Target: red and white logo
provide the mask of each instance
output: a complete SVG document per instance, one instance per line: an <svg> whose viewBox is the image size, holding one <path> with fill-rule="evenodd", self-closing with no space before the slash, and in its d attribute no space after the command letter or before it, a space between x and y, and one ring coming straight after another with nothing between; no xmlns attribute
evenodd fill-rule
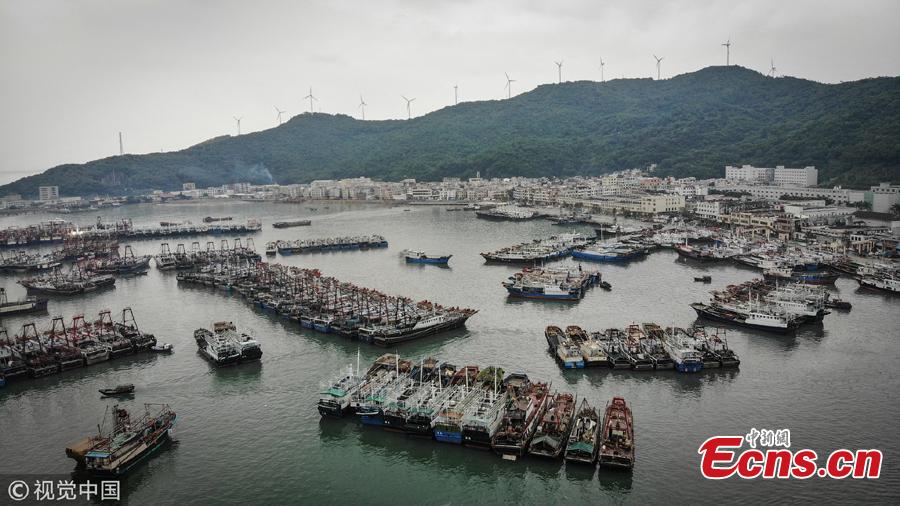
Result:
<svg viewBox="0 0 900 506"><path fill-rule="evenodd" d="M823 465L819 465L817 452L810 449L790 450L790 430L752 429L746 436L714 436L703 442L699 447L701 474L708 479L725 479L737 476L744 479L786 479L790 478L805 479L812 477L839 479L851 477L855 479L877 479L880 475L883 453L878 449L858 450L837 449L829 454ZM749 448L741 450L745 442Z"/></svg>

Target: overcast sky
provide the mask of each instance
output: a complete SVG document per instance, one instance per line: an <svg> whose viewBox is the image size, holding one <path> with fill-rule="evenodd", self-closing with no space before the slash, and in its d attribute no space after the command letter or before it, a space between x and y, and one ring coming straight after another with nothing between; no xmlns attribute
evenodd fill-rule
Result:
<svg viewBox="0 0 900 506"><path fill-rule="evenodd" d="M310 108L304 97L312 86L317 111L359 115L360 93L366 98L366 119L405 118L406 107L401 94L411 98L414 117L453 103L453 84L459 84L459 101L506 98L504 72L511 74L514 95L558 79L554 61L563 60L563 80L599 80L602 56L606 78L655 76L654 54L663 57L662 78L725 62L725 49L721 44L731 38L731 62L767 73L771 57L780 73L827 82L900 74L900 0L761 0L749 2L698 0L676 2L579 0L575 1L306 1L0 0L0 112L0 184L62 163L82 162L118 153L118 132L123 131L126 152L173 151L222 134L236 134L235 116L242 116L242 133L270 128L276 124L275 105L293 116Z"/></svg>

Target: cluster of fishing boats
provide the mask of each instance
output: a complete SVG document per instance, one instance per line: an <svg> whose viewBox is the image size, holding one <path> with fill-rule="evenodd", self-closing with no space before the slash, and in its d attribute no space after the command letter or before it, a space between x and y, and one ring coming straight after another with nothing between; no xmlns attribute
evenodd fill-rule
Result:
<svg viewBox="0 0 900 506"><path fill-rule="evenodd" d="M20 251L13 255L4 255L0 251L0 272L8 271L23 272L29 272L50 270L59 267L64 259L59 250L53 252L44 254L36 253L29 253L25 251Z"/></svg>
<svg viewBox="0 0 900 506"><path fill-rule="evenodd" d="M0 247L13 247L29 245L42 245L63 242L63 240L77 228L73 223L62 220L52 220L37 224L20 227L15 226L0 230Z"/></svg>
<svg viewBox="0 0 900 506"><path fill-rule="evenodd" d="M502 221L523 221L538 218L542 216L533 210L513 205L504 205L488 209L479 209L475 211L476 217L489 220Z"/></svg>
<svg viewBox="0 0 900 506"><path fill-rule="evenodd" d="M463 326L468 318L478 312L471 309L444 306L427 300L415 302L408 298L388 295L376 290L361 287L326 276L316 269L304 269L272 263L246 263L242 265L215 263L194 272L178 273L178 281L182 284L196 284L218 288L240 294L250 303L264 310L273 312L298 323L301 327L325 333L334 333L378 345L385 346L438 333Z"/></svg>
<svg viewBox="0 0 900 506"><path fill-rule="evenodd" d="M625 329L612 328L590 333L575 325L568 326L564 332L559 326L548 326L545 330L545 335L551 355L565 368L601 367L639 371L664 370L674 370L685 373L692 373L714 368L735 368L740 366L740 358L728 345L724 329L718 329L709 333L704 326L695 326L687 329L674 327L663 328L655 323L643 323L642 325L632 324Z"/></svg>
<svg viewBox="0 0 900 506"><path fill-rule="evenodd" d="M99 274L111 274L125 276L139 274L145 274L148 270L152 256L148 255L135 256L131 246L126 245L124 248L124 255L118 255L118 247L113 254L103 257L91 260L84 261L81 265L82 270Z"/></svg>
<svg viewBox="0 0 900 506"><path fill-rule="evenodd" d="M122 239L142 239L164 237L199 235L216 235L254 233L262 230L262 224L259 220L251 219L244 223L193 224L189 221L179 223L161 222L160 226L142 227L135 227L130 219L123 219L111 224L105 224L99 223L94 227L77 231L80 236L87 237L112 237Z"/></svg>
<svg viewBox="0 0 900 506"><path fill-rule="evenodd" d="M586 271L579 266L575 268L531 268L527 267L511 276L506 280L502 282L510 297L545 300L577 301L583 298L587 289L598 285L608 290L612 288L608 282L602 281L600 271Z"/></svg>
<svg viewBox="0 0 900 506"><path fill-rule="evenodd" d="M181 270L198 268L216 262L230 263L247 261L252 262L261 260L261 255L256 252L253 238L247 238L245 242L236 237L231 246L227 239L222 239L218 249L213 241L208 241L204 250L198 241L193 242L189 251L182 242L177 244L175 252L172 252L168 243L161 243L160 252L154 259L158 270Z"/></svg>
<svg viewBox="0 0 900 506"><path fill-rule="evenodd" d="M370 235L366 236L356 236L309 239L301 239L290 241L282 240L266 243L266 255L272 255L278 253L283 255L324 251L364 249L384 248L388 246L388 242L382 235Z"/></svg>
<svg viewBox="0 0 900 506"><path fill-rule="evenodd" d="M109 288L115 286L116 278L111 274L103 274L83 269L79 265L75 265L68 271L55 270L45 275L18 280L18 283L26 288L29 293L34 293L52 295L77 295L96 291L105 288Z"/></svg>
<svg viewBox="0 0 900 506"><path fill-rule="evenodd" d="M231 322L221 321L213 323L213 329L202 328L195 330L194 337L199 349L200 354L216 366L223 366L255 361L259 360L263 354L258 341L247 333L237 331L236 326Z"/></svg>
<svg viewBox="0 0 900 506"><path fill-rule="evenodd" d="M626 262L640 258L648 254L650 250L648 246L626 242L618 241L611 243L599 243L580 249L576 249L572 251L572 257L576 259L608 263L621 263Z"/></svg>
<svg viewBox="0 0 900 506"><path fill-rule="evenodd" d="M61 316L54 317L48 330L39 333L34 322L24 324L18 335L10 337L5 328L0 327L0 376L10 379L20 377L42 377L70 369L84 367L123 356L151 350L156 344L156 338L151 334L142 332L138 327L131 309L127 307L122 310L122 321L113 321L109 310L101 311L97 320L90 322L82 315L75 315L68 326Z"/></svg>
<svg viewBox="0 0 900 506"><path fill-rule="evenodd" d="M850 309L850 304L839 299L832 300L825 287L800 283L790 283L782 284L758 279L735 285L730 285L724 290L710 292L712 296L709 304L695 303L690 305L701 318L754 329L778 333L787 333L795 331L801 324L809 322L821 322L829 312L828 308L843 309Z"/></svg>
<svg viewBox="0 0 900 506"><path fill-rule="evenodd" d="M144 413L134 417L128 410L117 405L112 407L111 422L107 420L110 414L108 406L102 423L97 425L97 434L83 439L66 447L66 455L76 461L77 470L98 476L124 476L134 467L169 440L172 429L176 421L176 413L166 404L144 404Z"/></svg>
<svg viewBox="0 0 900 506"><path fill-rule="evenodd" d="M634 466L634 436L631 412L624 399L616 397L609 403L603 416L584 398L579 405L576 397L569 392L553 391L549 383L534 380L522 372L506 373L499 367L460 366L429 357L417 363L394 354L384 354L365 373L361 373L358 358L355 372L352 365L323 387L317 407L323 417L358 416L362 424L446 443L492 450L510 461L526 455L590 464L597 462L611 467L629 469Z"/></svg>
<svg viewBox="0 0 900 506"><path fill-rule="evenodd" d="M567 233L558 235L543 239L539 239L503 248L497 251L480 253L482 257L489 263L537 263L567 257L574 249L583 247L593 241L579 233Z"/></svg>

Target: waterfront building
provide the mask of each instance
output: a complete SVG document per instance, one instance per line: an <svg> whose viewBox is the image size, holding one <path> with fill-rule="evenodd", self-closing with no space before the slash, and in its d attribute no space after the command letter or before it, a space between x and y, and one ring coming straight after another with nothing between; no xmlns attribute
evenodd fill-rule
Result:
<svg viewBox="0 0 900 506"><path fill-rule="evenodd" d="M39 186L39 192L38 196L40 201L54 201L59 199L59 186Z"/></svg>

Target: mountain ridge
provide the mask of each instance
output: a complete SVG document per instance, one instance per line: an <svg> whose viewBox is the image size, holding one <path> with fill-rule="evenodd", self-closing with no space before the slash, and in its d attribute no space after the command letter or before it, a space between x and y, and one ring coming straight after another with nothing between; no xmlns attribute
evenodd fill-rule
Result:
<svg viewBox="0 0 900 506"><path fill-rule="evenodd" d="M509 99L468 102L442 108L411 120L358 120L345 115L303 113L276 127L239 136L219 136L175 152L114 156L80 164L64 164L0 187L0 193L36 194L38 185L59 185L61 195L123 194L148 189L180 190L182 182L195 182L199 188L237 182L288 184L346 177L367 176L384 180L438 180L446 176L468 177L480 170L482 177L591 175L657 163L659 175L722 177L723 166L748 163L760 166L816 166L820 171L820 183L863 187L882 181L900 181L900 77L881 77L830 85L791 77L772 78L739 66L717 66L659 81L648 79L618 79L604 82L578 81L543 85Z"/></svg>

